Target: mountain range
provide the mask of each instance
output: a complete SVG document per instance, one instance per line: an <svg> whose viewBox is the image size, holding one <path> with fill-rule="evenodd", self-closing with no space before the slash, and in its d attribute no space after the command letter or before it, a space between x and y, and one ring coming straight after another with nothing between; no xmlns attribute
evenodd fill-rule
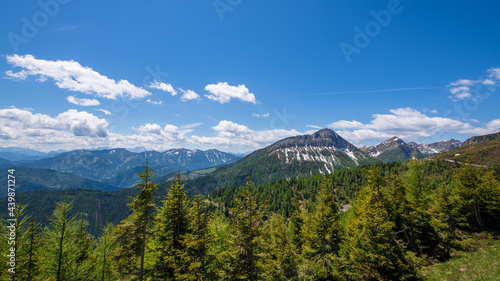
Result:
<svg viewBox="0 0 500 281"><path fill-rule="evenodd" d="M186 184L197 188L199 192L207 193L217 188L242 185L249 174L253 182L257 184L327 173L378 162L404 161L413 157L424 158L455 149L463 145L460 141L452 139L429 144L407 143L396 136L376 145L365 147L357 147L343 138L331 129L322 129L312 134L290 137L276 142L266 147L250 153L242 158L238 156L213 149L204 151L184 149L174 149L163 152L154 151L132 152L125 149L77 150L61 153L55 156L37 160L10 161L0 158L0 167L31 167L30 181L24 181L23 190L65 188L57 183L51 183L49 179L68 179L69 174L75 177L72 181L81 183L79 187L107 190L132 186L139 181L137 173L141 172L147 160L157 174L155 180L159 182L170 180L176 171L192 171L183 173L190 179ZM474 143L499 137L499 133L485 136L471 138L465 142ZM73 184L68 184L67 188L74 188Z"/></svg>
<svg viewBox="0 0 500 281"><path fill-rule="evenodd" d="M380 161L385 162L403 161L415 157L418 159L426 158L442 152L452 150L463 145L460 141L453 139L427 144L420 144L413 142L407 143L397 137L393 137L376 145L360 148L366 153Z"/></svg>
<svg viewBox="0 0 500 281"><path fill-rule="evenodd" d="M147 160L159 177L176 171L195 170L209 168L224 164L231 163L241 158L240 157L213 149L204 151L184 149L174 149L163 152L153 151L148 151L136 153L123 149L109 149L105 150L76 150L63 153L55 156L37 160L10 161L0 158L0 167L16 168L23 167L35 168L30 176L33 182L37 182L34 178L38 178L40 183L46 183L45 187L51 189L59 183L47 183L45 174L56 174L58 178L66 178L65 173L102 184L102 190L108 190L112 187L124 188L132 186L140 180L136 172L141 172ZM26 181L23 190L40 189L43 188L38 184L31 186Z"/></svg>

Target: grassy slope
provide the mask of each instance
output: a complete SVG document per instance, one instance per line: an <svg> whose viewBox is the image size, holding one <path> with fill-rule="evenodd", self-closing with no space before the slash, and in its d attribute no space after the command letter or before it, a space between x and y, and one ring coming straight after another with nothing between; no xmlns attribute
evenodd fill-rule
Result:
<svg viewBox="0 0 500 281"><path fill-rule="evenodd" d="M467 151L472 157L470 162L474 164L485 165L491 164L499 166L500 164L500 139L493 140L484 142L473 145L469 145L462 147L456 149L451 151L445 152L430 158L434 159L438 159L455 160L459 162L465 162ZM459 154L458 157L454 155Z"/></svg>
<svg viewBox="0 0 500 281"><path fill-rule="evenodd" d="M500 240L490 240L483 243L485 244L473 252L459 253L460 257L454 258L448 261L431 266L423 272L424 276L421 280L500 280Z"/></svg>

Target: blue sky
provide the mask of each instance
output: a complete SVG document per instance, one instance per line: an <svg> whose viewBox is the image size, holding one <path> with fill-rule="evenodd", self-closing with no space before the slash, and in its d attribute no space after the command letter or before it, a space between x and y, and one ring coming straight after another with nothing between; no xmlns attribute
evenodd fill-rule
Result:
<svg viewBox="0 0 500 281"><path fill-rule="evenodd" d="M498 86L500 82L500 24L498 18L500 3L492 1L363 1L251 1L245 0L185 1L108 1L43 0L39 1L3 1L0 5L0 87L2 95L0 106L0 147L26 147L41 150L117 147L163 150L178 147L244 152L263 147L285 137L312 132L320 128L331 128L355 144L372 145L396 135L407 141L426 143L452 138L463 140L471 136L500 131Z"/></svg>

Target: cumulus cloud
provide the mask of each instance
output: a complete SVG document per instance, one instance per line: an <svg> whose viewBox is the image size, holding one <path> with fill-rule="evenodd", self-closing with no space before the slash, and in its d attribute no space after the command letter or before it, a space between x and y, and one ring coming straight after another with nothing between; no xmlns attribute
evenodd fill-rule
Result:
<svg viewBox="0 0 500 281"><path fill-rule="evenodd" d="M175 90L171 84L169 84L162 82L157 82L155 79L154 82L150 82L149 88L152 88L164 91L169 93L173 96L177 95L177 91Z"/></svg>
<svg viewBox="0 0 500 281"><path fill-rule="evenodd" d="M199 95L193 91L188 89L189 90L184 90L180 88L178 89L183 93L181 97L181 101L185 102L191 100L199 100L201 99Z"/></svg>
<svg viewBox="0 0 500 281"><path fill-rule="evenodd" d="M3 129L2 138L14 139L32 136L42 135L49 132L52 134L58 132L69 133L75 136L82 136L103 138L109 135L106 128L108 124L106 121L84 111L79 111L72 109L62 113L54 117L42 114L34 114L30 111L14 108L0 109L0 124Z"/></svg>
<svg viewBox="0 0 500 281"><path fill-rule="evenodd" d="M175 141L180 141L186 138L184 136L177 126L168 124L162 127L158 124L154 123L149 123L142 125L136 129L139 133L143 135L147 135L162 139L162 140Z"/></svg>
<svg viewBox="0 0 500 281"><path fill-rule="evenodd" d="M216 136L210 137L191 136L190 141L193 143L205 145L217 145L240 146L245 146L255 148L260 148L271 144L281 139L292 136L300 135L301 133L295 130L273 129L275 130L263 130L259 131L253 130L244 125L239 124L228 120L223 120L218 123L219 124L211 128L216 132Z"/></svg>
<svg viewBox="0 0 500 281"><path fill-rule="evenodd" d="M53 116L37 113L13 107L0 110L0 146L26 147L44 151L63 149L67 150L80 149L93 149L101 147L119 147L128 148L143 147L154 150L164 150L185 145L188 141L184 135L189 130L180 130L176 126L168 124L163 126L148 123L140 126L136 129L137 133L127 135L109 132L108 128L109 124L106 120L84 111L79 111L72 109ZM112 113L103 109L96 109L106 114Z"/></svg>
<svg viewBox="0 0 500 281"><path fill-rule="evenodd" d="M98 97L110 99L115 99L118 97L127 97L131 99L142 98L152 94L141 87L137 87L126 80L122 80L116 81L98 73L89 67L84 67L77 62L73 61L62 61L60 60L54 61L38 59L31 55L19 55L15 54L6 56L7 62L15 67L19 67L23 69L15 73L12 70L6 71L6 75L13 79L24 80L31 76L37 77L39 82L44 82L49 78L53 79L59 88L71 91L92 94Z"/></svg>
<svg viewBox="0 0 500 281"><path fill-rule="evenodd" d="M463 79L459 79L448 84L449 92L453 95L449 96L453 101L460 101L472 97L472 93L476 87L483 86L487 86L491 87L495 86L500 79L500 68L496 67L492 67L486 71L488 78L481 78L477 80Z"/></svg>
<svg viewBox="0 0 500 281"><path fill-rule="evenodd" d="M162 101L152 101L151 99L147 99L146 102L152 104L156 105L160 105L164 102Z"/></svg>
<svg viewBox="0 0 500 281"><path fill-rule="evenodd" d="M399 108L390 110L390 114L373 114L370 123L364 123L354 120L350 121L346 120L341 120L330 124L327 126L337 131L340 135L353 142L360 143L364 141L378 141L387 139L395 135L405 139L412 140L421 137L427 138L433 136L439 132L447 132L463 134L481 134L492 133L500 130L500 119L494 120L480 127L475 127L468 123L442 117L430 117L417 110L410 108Z"/></svg>
<svg viewBox="0 0 500 281"><path fill-rule="evenodd" d="M225 103L229 103L233 99L239 99L245 102L249 102L255 104L257 103L256 99L254 94L249 92L249 90L244 84L236 86L231 86L226 82L220 82L217 84L210 84L205 87L205 90L211 94L204 95L211 100L216 101L222 104Z"/></svg>
<svg viewBox="0 0 500 281"><path fill-rule="evenodd" d="M68 102L69 102L76 105L85 106L96 106L100 105L100 102L98 100L94 99L83 99L77 98L74 96L68 96L67 98Z"/></svg>

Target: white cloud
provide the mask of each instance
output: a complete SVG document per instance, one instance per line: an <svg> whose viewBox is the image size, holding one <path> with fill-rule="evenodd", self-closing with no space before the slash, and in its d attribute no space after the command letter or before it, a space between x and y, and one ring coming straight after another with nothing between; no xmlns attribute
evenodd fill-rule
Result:
<svg viewBox="0 0 500 281"><path fill-rule="evenodd" d="M157 82L155 79L154 82L150 82L149 88L152 88L168 92L173 96L177 95L177 93L171 84L167 84L163 82Z"/></svg>
<svg viewBox="0 0 500 281"><path fill-rule="evenodd" d="M306 127L316 129L324 129L322 127L314 125L306 125Z"/></svg>
<svg viewBox="0 0 500 281"><path fill-rule="evenodd" d="M181 101L185 102L189 100L199 100L201 99L199 95L193 91L188 89L189 90L184 90L180 88L178 89L183 93L181 97Z"/></svg>
<svg viewBox="0 0 500 281"><path fill-rule="evenodd" d="M458 86L460 87L455 87L450 89L450 93L454 96L450 96L450 98L456 101L458 100L462 100L464 99L472 96L470 92L470 87L466 86Z"/></svg>
<svg viewBox="0 0 500 281"><path fill-rule="evenodd" d="M329 124L328 127L338 131L338 133L350 141L358 143L369 140L384 140L393 136L398 136L405 139L413 140L419 137L431 137L440 132L448 132L464 134L477 134L485 132L493 132L500 129L496 127L497 123L492 121L481 128L473 127L470 123L466 123L448 118L438 117L430 117L412 108L400 108L390 110L390 114L373 114L370 123L364 124L358 121L352 121L342 120Z"/></svg>
<svg viewBox="0 0 500 281"><path fill-rule="evenodd" d="M159 124L153 123L154 124L149 123L142 125L136 129L140 134L145 135L152 136L158 138L162 140L173 141L180 141L186 139L182 133L177 126L169 124L166 125L162 128Z"/></svg>
<svg viewBox="0 0 500 281"><path fill-rule="evenodd" d="M252 116L255 117L259 117L266 118L270 116L270 113L266 113L262 114L252 113Z"/></svg>
<svg viewBox="0 0 500 281"><path fill-rule="evenodd" d="M435 114L439 113L438 112L436 109L432 109L432 110L426 107L423 107L422 110L422 112L429 112Z"/></svg>
<svg viewBox="0 0 500 281"><path fill-rule="evenodd" d="M14 108L0 109L0 124L3 129L3 133L0 138L9 139L14 139L35 136L39 136L48 133L53 134L57 132L68 133L79 137L83 136L97 138L103 138L109 135L106 128L108 124L106 121L84 111L79 111L72 109L65 112L61 113L55 117L51 117L43 114L34 114L30 111Z"/></svg>
<svg viewBox="0 0 500 281"><path fill-rule="evenodd" d="M77 98L73 96L68 96L67 99L70 103L82 106L96 106L100 105L100 102L98 100L94 99L83 99Z"/></svg>
<svg viewBox="0 0 500 281"><path fill-rule="evenodd" d="M53 79L59 88L71 91L92 94L99 97L110 99L115 99L118 97L126 97L133 99L145 97L152 94L141 87L137 87L126 80L116 81L98 73L91 68L81 66L78 62L72 61L54 61L37 59L30 55L26 55L22 56L15 54L6 56L7 62L15 67L24 68L18 72L8 71L6 73L8 77L20 80L24 80L31 76L37 77L39 82L45 82L49 77Z"/></svg>
<svg viewBox="0 0 500 281"><path fill-rule="evenodd" d="M448 86L451 94L450 98L454 101L460 101L470 97L472 97L472 93L474 89L473 87L477 87L483 85L493 87L491 86L495 86L500 79L500 68L496 67L492 67L486 71L488 74L486 79L481 78L477 80L464 79L460 79L450 83Z"/></svg>
<svg viewBox="0 0 500 281"><path fill-rule="evenodd" d="M156 105L160 105L164 102L162 101L152 101L151 99L147 99L146 102L152 104Z"/></svg>
<svg viewBox="0 0 500 281"><path fill-rule="evenodd" d="M280 129L256 131L251 129L244 125L238 124L231 121L223 120L219 122L219 124L211 128L216 132L216 136L210 137L206 137L192 136L189 140L193 143L205 145L218 145L239 146L243 146L255 148L259 148L264 147L284 138L292 136L300 135L301 133L295 130L288 130Z"/></svg>
<svg viewBox="0 0 500 281"><path fill-rule="evenodd" d="M493 67L487 70L488 74L488 78L489 77L494 80L500 80L500 68L498 67Z"/></svg>
<svg viewBox="0 0 500 281"><path fill-rule="evenodd" d="M113 114L109 111L104 109L99 109L101 108L95 110L103 112L105 115L111 115Z"/></svg>
<svg viewBox="0 0 500 281"><path fill-rule="evenodd" d="M254 94L249 92L249 90L245 85L231 86L226 82L220 82L217 84L210 84L205 87L205 90L211 93L205 96L210 99L218 102L222 104L225 103L229 103L233 98L242 100L242 101L251 103L256 104L257 102Z"/></svg>

